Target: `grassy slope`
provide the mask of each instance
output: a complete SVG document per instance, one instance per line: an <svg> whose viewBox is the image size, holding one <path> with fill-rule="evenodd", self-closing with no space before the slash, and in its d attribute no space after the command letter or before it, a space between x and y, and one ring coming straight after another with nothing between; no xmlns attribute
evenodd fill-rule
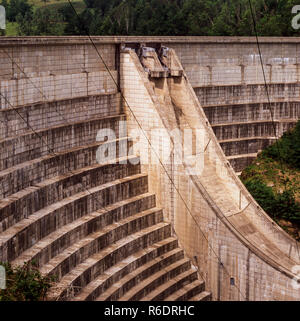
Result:
<svg viewBox="0 0 300 321"><path fill-rule="evenodd" d="M266 156L262 154L259 154L256 160L243 171L240 178L244 183L250 180L260 180L273 190L274 194L278 194L283 192L286 188L294 190L296 202L300 204L300 170ZM296 222L289 221L285 219L280 218L274 220L293 237L298 240L300 240L300 224ZM271 217L272 217L272 213L268 213Z"/></svg>
<svg viewBox="0 0 300 321"><path fill-rule="evenodd" d="M284 190L286 181L288 187L292 187L295 191L297 201L300 201L300 171L294 168L289 167L287 164L283 164L283 174L281 168L281 164L277 161L271 158L267 158L261 154L259 154L255 162L250 165L242 172L241 176L242 180L246 180L250 178L261 178L268 186L272 187L272 190L276 193L280 193Z"/></svg>
<svg viewBox="0 0 300 321"><path fill-rule="evenodd" d="M69 2L66 0L50 0L45 3L44 1L38 0L29 0L30 3L36 8L50 8L48 9L53 10L66 6L70 6ZM71 0L72 3L75 9L78 13L82 12L85 8L86 7L84 1L82 0Z"/></svg>
<svg viewBox="0 0 300 321"><path fill-rule="evenodd" d="M66 0L47 0L46 2L42 0L28 0L29 3L35 7L40 8L38 7L43 7L50 6L48 7L55 6L62 6L68 4L68 1ZM76 9L83 9L85 6L83 0L71 0L72 3Z"/></svg>
<svg viewBox="0 0 300 321"><path fill-rule="evenodd" d="M47 0L46 2L41 0L28 0L29 3L35 7L33 8L48 8L51 10L56 10L66 5L69 5L67 0ZM6 31L6 36L17 36L18 34L17 29L18 25L17 23L7 22ZM82 12L85 8L85 4L83 0L71 0L74 7L78 13Z"/></svg>
<svg viewBox="0 0 300 321"><path fill-rule="evenodd" d="M18 35L17 28L18 24L15 22L7 22L6 25L6 35L9 36L16 36Z"/></svg>

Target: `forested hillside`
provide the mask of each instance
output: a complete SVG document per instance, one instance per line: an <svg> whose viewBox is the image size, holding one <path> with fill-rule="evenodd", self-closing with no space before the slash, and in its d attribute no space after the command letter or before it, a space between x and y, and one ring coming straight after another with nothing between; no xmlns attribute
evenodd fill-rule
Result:
<svg viewBox="0 0 300 321"><path fill-rule="evenodd" d="M282 138L259 154L256 160L242 172L241 179L255 199L270 216L289 233L298 240L300 240L300 119L294 130L289 131L284 134Z"/></svg>
<svg viewBox="0 0 300 321"><path fill-rule="evenodd" d="M254 36L254 31L249 4L249 0L120 0L96 0L72 1L79 15L78 19L67 0L2 0L2 4L7 8L8 28L6 34L14 33L20 35L60 35L65 34L70 35L85 34L86 30L92 35L169 35L180 36L187 35L200 36L204 35L213 36ZM292 7L299 4L299 0L251 0L257 25L259 36L299 36L300 31L292 29L291 22L295 14L292 14Z"/></svg>

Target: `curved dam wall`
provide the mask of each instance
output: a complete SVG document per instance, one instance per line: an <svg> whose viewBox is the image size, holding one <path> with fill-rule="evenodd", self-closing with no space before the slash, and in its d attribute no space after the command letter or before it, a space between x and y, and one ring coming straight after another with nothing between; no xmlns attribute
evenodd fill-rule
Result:
<svg viewBox="0 0 300 321"><path fill-rule="evenodd" d="M300 74L299 61L300 53L296 38L260 38L260 44L269 97L266 92L260 59L255 38L205 37L100 37L94 37L97 46L116 81L119 82L118 70L118 51L121 43L134 47L139 43L154 45L163 44L175 50L206 115L227 157L236 172L242 171L256 156L258 152L270 144L285 131L293 127L300 116L299 99L300 95L299 80ZM0 54L3 63L0 68L1 82L1 89L15 106L40 101L73 98L100 93L110 94L115 86L92 45L83 37L37 37L29 38L7 38L1 42L2 50ZM27 76L18 68L18 62L23 66ZM272 110L276 131L271 121L270 109ZM6 106L7 102L1 97L1 106ZM34 87L42 88L43 94ZM25 79L29 76L31 81Z"/></svg>
<svg viewBox="0 0 300 321"><path fill-rule="evenodd" d="M276 38L260 38L260 46L263 64L269 94L270 104L265 86L261 63L256 42L248 38L239 38L228 40L224 38L213 42L207 41L203 43L193 43L186 46L178 44L172 45L179 57L198 98L228 159L236 171L240 172L255 158L258 151L264 148L274 141L275 137L280 137L283 132L291 128L300 117L299 99L300 95L299 86L299 46L296 41ZM270 108L276 125L276 134L271 121L271 117Z"/></svg>
<svg viewBox="0 0 300 321"><path fill-rule="evenodd" d="M55 276L55 281L47 294L47 300L99 300L118 300L122 301L139 300L211 300L211 293L205 291L205 283L179 243L170 223L164 218L163 209L156 206L156 195L148 190L148 174L142 172L139 158L130 151L132 143L122 125L127 122L121 103L121 95L111 76L120 80L120 64L119 45L112 40L98 39L96 45L109 70L104 65L91 44L86 38L74 38L0 39L0 54L5 64L1 65L0 90L1 97L0 126L0 262L7 261L15 266L34 261L43 276Z"/></svg>
<svg viewBox="0 0 300 321"><path fill-rule="evenodd" d="M158 204L165 208L165 216L170 220L181 243L199 270L215 300L298 300L300 292L294 282L295 274L294 267L299 264L298 243L292 239L268 217L253 199L239 180L227 160L218 142L190 83L185 73L181 76L167 78L151 76L159 68L152 65L153 57L147 57L149 63L145 71L135 51L126 48L121 55L122 85L126 100L125 109L131 134L135 142L135 146L140 153L143 171L148 172L150 189L156 192ZM180 145L187 152L183 162L174 161L181 152ZM193 147L194 141L202 141L202 149L197 150ZM176 61L180 64L174 51L170 51L170 61ZM186 140L185 133L189 128L191 135ZM195 162L192 167L189 162L193 157ZM151 73L146 72L149 68Z"/></svg>
<svg viewBox="0 0 300 321"><path fill-rule="evenodd" d="M52 37L4 38L0 41L0 57L4 63L0 67L1 111L1 146L0 173L1 183L0 234L2 259L20 263L24 258L37 257L43 271L59 271L61 291L65 294L68 284L88 287L79 297L99 297L100 291L96 284L105 263L114 261L108 256L104 263L93 265L100 257L89 260L89 265L84 264L86 257L80 257L82 237L99 227L98 223L87 228L83 216L80 234L72 220L97 209L97 204L92 203L79 187L78 180L94 190L95 195L105 198L105 204L112 207L116 201L123 209L123 197L136 204L140 198L142 203L129 211L134 217L128 221L128 217L116 215L133 234L135 244L142 244L146 248L159 241L165 250L175 251L177 239L205 283L205 290L211 292L214 300L299 300L300 294L294 267L299 265L298 245L263 212L242 185L228 161L239 171L255 156L258 150L274 140L259 62L254 38L234 38L94 37L94 42L110 71L110 75L88 39L84 37ZM299 117L298 68L297 39L260 39L265 44L261 52L268 52L268 65L273 62L272 73L267 75L274 81L269 87L279 135L294 124ZM104 128L115 130L118 140L127 141L128 135L134 145L129 154L140 156L141 166L121 167L102 166L103 177L94 175L96 151L101 143L97 141L97 131ZM140 43L156 49L162 44L170 48L165 58L171 74L167 77L155 50L141 61L135 51L128 48L138 48ZM178 272L188 273L189 281L203 291L203 283L197 283L195 271L181 253L159 264L177 264ZM119 223L115 222L114 237L119 247L115 252L119 269L124 263L119 255L134 255L134 247L125 234L125 244L118 232ZM121 297L125 286L117 269L111 265L112 279L122 285L116 297ZM182 141L187 141L185 153L188 161L176 163ZM146 267L138 276L132 269L139 264L134 261L127 270L137 281L141 275L146 275ZM99 239L99 235L83 248L86 256ZM59 203L68 197L77 207L67 205L51 206L53 202ZM74 256L61 244L69 244L75 235ZM289 70L290 80L279 78L280 70ZM119 121L127 122L127 133L120 132ZM49 221L38 218L36 211L41 215L49 215ZM32 134L32 128L41 136L43 143ZM121 97L115 82L121 87L125 100ZM112 239L101 239L113 248ZM133 288L132 297L141 298ZM78 279L69 279L74 270ZM143 240L139 229L147 231ZM63 178L70 170L78 172ZM114 184L121 178L121 189ZM151 263L152 254L148 254L147 264ZM280 68L279 56L286 66ZM149 213L144 212L154 207L156 211ZM49 155L49 148L58 155ZM157 287L166 286L157 280ZM28 218L33 214L31 228ZM47 214L43 206L49 207ZM55 230L56 221L60 229ZM196 141L201 142L198 150ZM184 283L182 278L177 285ZM172 293L166 292L164 298Z"/></svg>

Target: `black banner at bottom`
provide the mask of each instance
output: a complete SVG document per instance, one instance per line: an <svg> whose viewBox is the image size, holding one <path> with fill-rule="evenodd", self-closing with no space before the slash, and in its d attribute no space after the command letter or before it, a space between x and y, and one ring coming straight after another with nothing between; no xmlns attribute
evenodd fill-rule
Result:
<svg viewBox="0 0 300 321"><path fill-rule="evenodd" d="M18 317L23 319L26 318L41 320L45 318L55 321L62 320L70 320L77 319L85 321L88 319L95 321L108 320L175 320L192 320L205 321L213 319L226 318L242 320L246 317L255 320L258 316L263 317L264 313L269 320L272 317L285 317L288 310L290 316L294 313L298 316L300 306L299 302L133 302L128 302L0 302L0 316L7 315L11 318Z"/></svg>

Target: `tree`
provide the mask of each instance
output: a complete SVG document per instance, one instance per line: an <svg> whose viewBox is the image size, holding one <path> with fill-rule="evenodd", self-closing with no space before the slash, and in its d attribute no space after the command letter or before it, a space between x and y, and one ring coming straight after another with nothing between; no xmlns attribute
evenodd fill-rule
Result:
<svg viewBox="0 0 300 321"><path fill-rule="evenodd" d="M228 1L220 0L106 0L85 0L86 10L80 14L80 19L92 34L110 35L114 34L127 35L189 35L251 36L255 36L253 22L248 0L234 0ZM298 0L252 0L253 12L259 36L285 36L298 35L298 31L291 27L292 14L290 9L297 4ZM65 19L68 23L65 30L69 34L84 34L83 28L78 23L78 19L74 18L74 12L65 14Z"/></svg>
<svg viewBox="0 0 300 321"><path fill-rule="evenodd" d="M2 5L4 5L6 9L6 16L7 20L11 22L15 22L18 15L19 17L20 15L24 17L26 13L28 13L32 12L32 7L28 2L27 0L10 0L9 4L6 0L4 0L3 2L2 0Z"/></svg>
<svg viewBox="0 0 300 321"><path fill-rule="evenodd" d="M62 21L62 17L58 12L51 10L47 8L40 8L33 13L28 11L23 17L20 13L17 17L18 27L18 31L19 35L29 36L30 35L61 35L63 32L62 27L59 22Z"/></svg>
<svg viewBox="0 0 300 321"><path fill-rule="evenodd" d="M34 265L33 263L26 263L22 266L14 267L9 263L4 263L0 262L1 265L5 267L6 273L6 282L7 284L6 289L2 290L0 288L0 301L39 301L44 300L53 280L54 282L54 277L43 277L39 271Z"/></svg>

